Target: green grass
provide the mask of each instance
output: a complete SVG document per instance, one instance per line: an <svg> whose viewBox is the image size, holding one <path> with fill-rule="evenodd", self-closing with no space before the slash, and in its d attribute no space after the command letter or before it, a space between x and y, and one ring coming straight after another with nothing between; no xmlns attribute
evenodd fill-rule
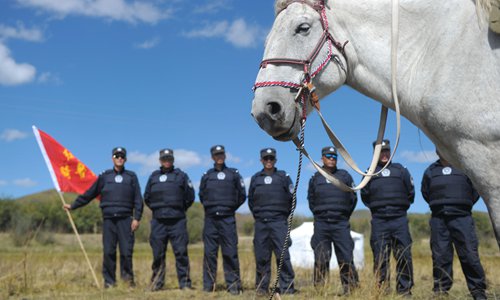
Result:
<svg viewBox="0 0 500 300"><path fill-rule="evenodd" d="M255 278L255 265L251 237L240 237L239 249L241 272L244 293L240 296L231 296L225 292L221 262L219 257L218 287L220 291L210 294L202 292L202 270L203 244L190 245L189 250L194 291L178 291L172 249L168 248L166 285L164 290L155 293L147 291L151 272L150 268L152 260L151 249L147 243L136 243L134 255L134 266L137 288L131 289L121 283L115 288L101 291L94 286L94 281L74 236L67 234L54 236L55 244L41 245L34 242L28 247L15 247L9 234L0 234L0 299L189 299L257 299L253 290ZM432 266L428 240L415 241L412 251L414 260L415 284L413 291L413 299L432 299ZM285 299L337 299L341 288L337 269L331 271L329 285L317 290L312 285L312 270L304 269L296 269L296 287L301 291L297 295L281 297ZM400 299L396 294L382 295L376 292L372 271L372 257L367 236L365 238L365 268L359 271L361 286L347 299ZM500 254L498 249L485 248L484 252L480 245L481 260L486 272L489 287L488 292L491 299L500 299ZM102 281L101 273L102 253L100 235L84 235L82 238L99 280ZM455 257L454 270L455 282L448 299L470 299L464 278L458 261ZM392 275L392 287L396 284Z"/></svg>

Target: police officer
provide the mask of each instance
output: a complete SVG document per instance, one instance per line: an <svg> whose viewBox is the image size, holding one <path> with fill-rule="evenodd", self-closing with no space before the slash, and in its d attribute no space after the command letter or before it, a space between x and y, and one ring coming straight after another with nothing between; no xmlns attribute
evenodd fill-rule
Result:
<svg viewBox="0 0 500 300"><path fill-rule="evenodd" d="M134 232L138 229L143 210L143 201L138 180L135 173L125 169L126 155L126 149L122 147L116 147L112 151L113 168L105 171L99 175L94 184L83 194L78 196L71 205L65 203L64 208L68 210L73 210L86 205L92 200L100 195L100 207L102 211L103 219L103 270L104 284L106 288L113 287L116 283L116 278L115 274L116 266L116 248L118 243L120 250L120 270L121 278L131 286L135 286L132 261L134 241Z"/></svg>
<svg viewBox="0 0 500 300"><path fill-rule="evenodd" d="M178 282L180 289L191 288L190 270L188 254L188 235L186 223L186 210L193 204L194 198L194 190L188 175L179 169L174 167L174 152L170 149L162 149L159 153L160 169L155 171L150 175L145 189L144 198L145 203L153 211L153 217L151 224L150 244L153 251L153 261L152 266L153 274L151 280L151 289L154 291L161 289L164 285L165 273L165 259L168 241L170 240L175 257Z"/></svg>
<svg viewBox="0 0 500 300"><path fill-rule="evenodd" d="M349 294L353 288L357 287L359 281L357 272L353 262L353 257L354 243L350 233L350 226L349 219L357 203L357 195L353 192L347 192L343 191L329 182L325 177L318 172L316 172L309 181L308 196L309 206L314 216L314 233L311 239L311 247L313 248L315 257L314 274L314 286L324 286L329 272L329 265L332 253L332 241L340 271L340 277L343 288L343 294ZM329 146L323 148L321 152L322 156L323 168L348 186L353 186L353 180L350 174L345 170L337 168L337 150L333 147Z"/></svg>
<svg viewBox="0 0 500 300"><path fill-rule="evenodd" d="M255 219L254 230L254 251L256 263L256 283L257 295L266 295L268 292L271 273L271 259L273 250L278 264L283 248L287 232L287 218L291 211L292 201L293 184L289 176L285 172L275 168L276 158L276 150L272 148L265 148L260 151L261 162L264 168L252 176L248 196L248 205ZM279 279L280 294L292 294L296 292L294 285L294 279L295 275L291 263L288 247L284 254L284 260Z"/></svg>
<svg viewBox="0 0 500 300"><path fill-rule="evenodd" d="M362 202L370 209L372 215L371 226L371 237L370 242L374 257L374 271L379 277L379 287L383 286L389 291L390 271L389 265L391 251L393 252L396 262L397 283L396 290L400 295L410 296L413 283L413 269L411 251L412 241L408 226L407 211L414 200L415 193L412 178L408 170L399 163L392 162L378 175L373 177L369 183L361 191ZM390 147L389 140L383 140L381 154L375 171L379 171L390 159Z"/></svg>
<svg viewBox="0 0 500 300"><path fill-rule="evenodd" d="M224 272L228 291L232 294L240 294L242 290L241 288L240 271L237 248L238 240L236 228L235 212L244 202L246 198L246 194L244 182L237 169L227 167L225 163L226 156L224 146L220 145L214 145L210 150L214 163L214 167L210 169L202 176L200 185L199 194L200 200L204 207L205 211L205 215L203 235L204 247L203 280L203 290L209 292L215 291L215 285L216 281L218 249L220 245L222 251Z"/></svg>
<svg viewBox="0 0 500 300"><path fill-rule="evenodd" d="M479 195L473 186L471 181L464 173L450 165L437 151L439 159L427 168L422 178L421 191L424 198L429 204L432 214L430 221L431 233L430 243L432 252L434 285L433 290L437 295L446 294L450 290L453 283L453 245L457 252L468 287L474 299L487 299L485 294L486 286L485 274L479 258L478 249L478 241L473 220L471 214L472 207L478 201Z"/></svg>

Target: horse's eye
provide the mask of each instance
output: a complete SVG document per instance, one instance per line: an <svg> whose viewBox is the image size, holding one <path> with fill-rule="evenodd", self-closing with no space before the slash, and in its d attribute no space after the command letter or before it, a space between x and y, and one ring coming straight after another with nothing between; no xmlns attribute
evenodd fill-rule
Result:
<svg viewBox="0 0 500 300"><path fill-rule="evenodd" d="M307 23L303 23L301 24L295 29L295 33L298 34L304 34L308 33L310 29L310 25Z"/></svg>

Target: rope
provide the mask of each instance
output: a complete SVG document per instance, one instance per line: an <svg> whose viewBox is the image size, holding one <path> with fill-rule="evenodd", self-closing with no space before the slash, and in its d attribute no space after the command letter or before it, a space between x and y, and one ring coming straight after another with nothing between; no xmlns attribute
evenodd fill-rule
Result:
<svg viewBox="0 0 500 300"><path fill-rule="evenodd" d="M289 215L287 219L287 231L283 247L281 252L275 281L270 295L269 300L272 300L276 294L277 287L278 285L281 272L284 262L284 258L285 254L288 250L289 246L290 234L292 226L294 214L296 208L297 200L297 192L300 180L302 165L303 154L305 134L305 128L307 116L307 106L306 104L308 99L310 98L303 95L301 98L302 109L302 113L300 133L300 138L298 142L295 138L294 142L299 145L297 149L299 152L299 158L298 163L297 174L292 197L291 210ZM278 292L277 298L280 299Z"/></svg>

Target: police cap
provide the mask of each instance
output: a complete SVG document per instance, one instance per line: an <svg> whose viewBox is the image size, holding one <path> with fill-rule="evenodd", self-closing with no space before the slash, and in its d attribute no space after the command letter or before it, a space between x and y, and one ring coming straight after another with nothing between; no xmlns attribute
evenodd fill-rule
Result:
<svg viewBox="0 0 500 300"><path fill-rule="evenodd" d="M212 156L213 155L214 155L222 153L224 154L225 153L225 149L223 145L214 145L216 146L212 146L210 150Z"/></svg>
<svg viewBox="0 0 500 300"><path fill-rule="evenodd" d="M335 147L331 146L329 146L322 148L321 155L322 153L322 157L323 156L327 154L332 154L337 155L337 151Z"/></svg>
<svg viewBox="0 0 500 300"><path fill-rule="evenodd" d="M174 153L172 149L166 148L159 151L159 159L165 159L174 158Z"/></svg>
<svg viewBox="0 0 500 300"><path fill-rule="evenodd" d="M388 139L384 139L381 144L382 146L381 150L390 150L390 141ZM376 144L376 141L375 140L372 144L374 148Z"/></svg>
<svg viewBox="0 0 500 300"><path fill-rule="evenodd" d="M125 156L126 156L126 152L127 153L125 148L123 147L114 147L112 151L112 155L115 155L120 153L124 155Z"/></svg>
<svg viewBox="0 0 500 300"><path fill-rule="evenodd" d="M275 158L276 158L276 150L273 148L265 148L261 150L260 153L261 158L268 157L266 156L271 156Z"/></svg>

